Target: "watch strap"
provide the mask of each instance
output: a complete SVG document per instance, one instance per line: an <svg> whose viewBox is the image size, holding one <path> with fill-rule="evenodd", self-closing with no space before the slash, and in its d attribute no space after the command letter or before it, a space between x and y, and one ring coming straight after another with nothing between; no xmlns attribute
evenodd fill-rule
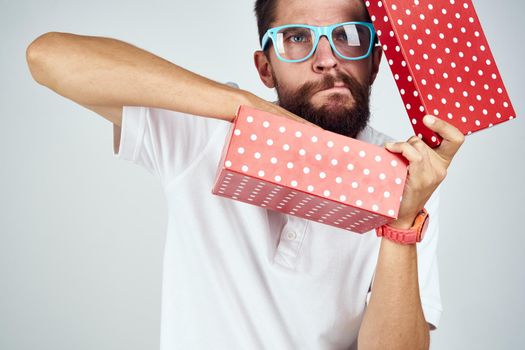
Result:
<svg viewBox="0 0 525 350"><path fill-rule="evenodd" d="M408 229L400 229L392 227L387 224L381 226L376 229L376 233L378 237L384 237L395 242L402 244L413 244L417 243L421 241L423 237L423 231L426 227L426 223L428 222L428 212L423 208L418 214L414 221L414 223L412 227Z"/></svg>

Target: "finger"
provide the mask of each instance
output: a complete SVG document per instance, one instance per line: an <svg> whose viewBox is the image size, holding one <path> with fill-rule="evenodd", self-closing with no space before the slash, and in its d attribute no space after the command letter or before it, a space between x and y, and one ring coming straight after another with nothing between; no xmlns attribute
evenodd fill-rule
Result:
<svg viewBox="0 0 525 350"><path fill-rule="evenodd" d="M424 142L423 142L421 138L417 136L412 136L406 141L409 143L413 146L417 148L424 148L425 144L427 147L427 148L431 148Z"/></svg>
<svg viewBox="0 0 525 350"><path fill-rule="evenodd" d="M433 150L423 141L422 141L420 137L416 136L413 136L406 141L413 146L423 157L428 156L429 151Z"/></svg>
<svg viewBox="0 0 525 350"><path fill-rule="evenodd" d="M422 156L410 143L406 142L399 142L395 143L386 143L385 145L386 149L394 153L399 153L403 155L410 163L416 162L420 162L422 160Z"/></svg>
<svg viewBox="0 0 525 350"><path fill-rule="evenodd" d="M437 118L431 115L426 115L423 119L424 124L430 129L435 132L441 136L443 140L439 147L435 148L434 151L447 161L450 162L459 149L463 143L465 138L461 131L451 124L443 120Z"/></svg>

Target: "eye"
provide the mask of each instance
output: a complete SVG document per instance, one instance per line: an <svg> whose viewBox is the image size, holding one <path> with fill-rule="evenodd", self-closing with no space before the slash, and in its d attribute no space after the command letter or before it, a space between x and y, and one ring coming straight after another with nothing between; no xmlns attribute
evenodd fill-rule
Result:
<svg viewBox="0 0 525 350"><path fill-rule="evenodd" d="M333 37L338 41L347 42L348 39L346 33L342 32L338 32L340 33L335 33L337 34Z"/></svg>
<svg viewBox="0 0 525 350"><path fill-rule="evenodd" d="M332 35L333 39L340 41L346 42L348 39L347 30L346 32L345 27L344 27L339 27L334 30ZM347 26L346 28L349 30L355 31L355 27L353 27Z"/></svg>
<svg viewBox="0 0 525 350"><path fill-rule="evenodd" d="M306 35L302 34L290 34L286 40L294 44L302 44L307 43L310 39L310 37Z"/></svg>
<svg viewBox="0 0 525 350"><path fill-rule="evenodd" d="M308 43L311 41L311 37L312 35L308 29L302 28L289 28L284 32L284 36L285 42L292 44L303 44Z"/></svg>
<svg viewBox="0 0 525 350"><path fill-rule="evenodd" d="M299 34L295 34L297 35L291 35L288 39L290 42L295 43L304 43L308 41L308 39L305 35Z"/></svg>

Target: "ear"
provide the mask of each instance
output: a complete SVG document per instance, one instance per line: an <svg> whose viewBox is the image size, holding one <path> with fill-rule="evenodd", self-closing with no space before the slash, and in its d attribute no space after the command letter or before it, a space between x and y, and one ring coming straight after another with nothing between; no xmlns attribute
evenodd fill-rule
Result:
<svg viewBox="0 0 525 350"><path fill-rule="evenodd" d="M260 77L261 81L269 88L275 88L275 83L271 73L271 64L269 61L269 59L263 51L259 50L254 53L254 61L255 65Z"/></svg>
<svg viewBox="0 0 525 350"><path fill-rule="evenodd" d="M370 78L370 85L372 85L376 78L378 73L381 60L383 52L382 50L382 46L377 46L373 47L373 51L371 55L372 59L372 66Z"/></svg>

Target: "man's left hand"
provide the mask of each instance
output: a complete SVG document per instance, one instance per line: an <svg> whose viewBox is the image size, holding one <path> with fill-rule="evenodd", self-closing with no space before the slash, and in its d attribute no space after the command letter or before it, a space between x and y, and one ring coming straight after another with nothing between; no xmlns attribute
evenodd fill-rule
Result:
<svg viewBox="0 0 525 350"><path fill-rule="evenodd" d="M437 148L432 149L418 137L414 136L410 138L405 142L389 143L385 144L385 148L390 151L396 153L401 153L409 162L408 169L408 173L400 207L398 218L388 225L401 229L407 229L411 227L418 213L424 206L435 190L446 177L447 170L454 156L457 152L464 141L465 137L458 128L452 125L431 115L424 116L423 122L426 126L441 136L443 140Z"/></svg>

